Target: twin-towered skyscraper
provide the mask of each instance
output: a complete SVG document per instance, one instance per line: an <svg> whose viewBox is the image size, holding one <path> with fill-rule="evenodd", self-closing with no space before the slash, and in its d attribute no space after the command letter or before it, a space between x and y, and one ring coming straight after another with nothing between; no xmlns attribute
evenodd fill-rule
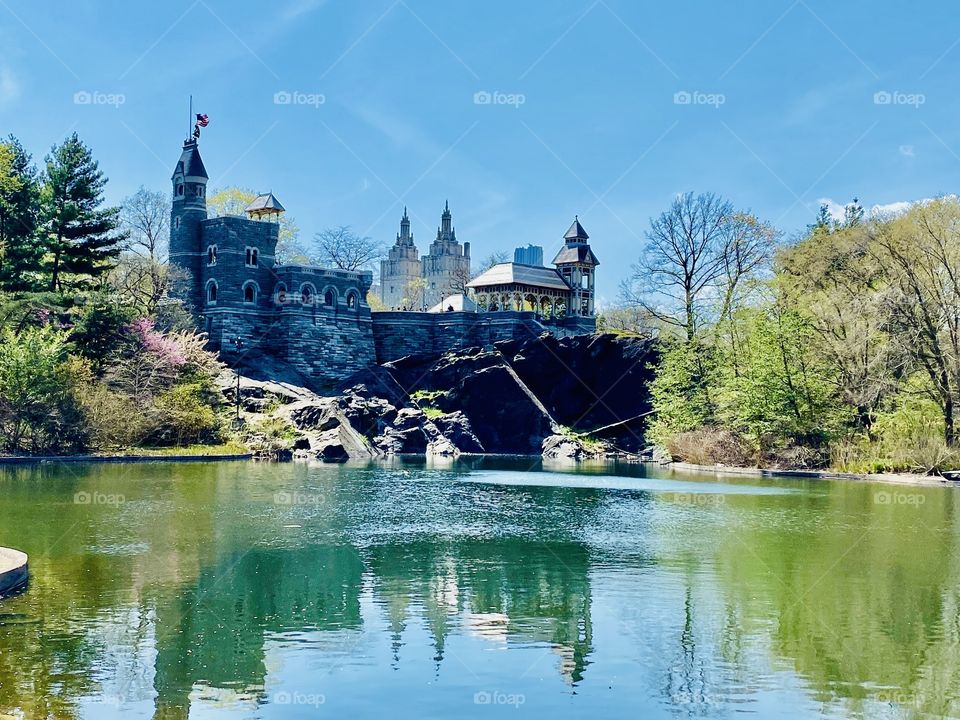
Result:
<svg viewBox="0 0 960 720"><path fill-rule="evenodd" d="M450 295L464 292L465 286L470 278L470 242L461 244L457 241L448 202L446 203L436 237L427 254L420 258L410 227L410 220L405 206L395 244L389 250L387 259L381 262L381 300L388 309L402 310L417 310L428 309Z"/></svg>

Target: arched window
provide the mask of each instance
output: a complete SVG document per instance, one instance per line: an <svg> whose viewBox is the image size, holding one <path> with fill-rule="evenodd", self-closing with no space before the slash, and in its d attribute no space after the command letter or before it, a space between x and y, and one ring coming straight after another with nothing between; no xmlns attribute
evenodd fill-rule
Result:
<svg viewBox="0 0 960 720"><path fill-rule="evenodd" d="M177 196L183 196L184 194L184 188L183 184L178 183L176 187L176 192Z"/></svg>
<svg viewBox="0 0 960 720"><path fill-rule="evenodd" d="M217 248L214 244L208 247L208 265L212 266L217 264Z"/></svg>
<svg viewBox="0 0 960 720"><path fill-rule="evenodd" d="M179 229L181 224L181 220L180 216L177 216L174 221L174 227L175 229Z"/></svg>
<svg viewBox="0 0 960 720"><path fill-rule="evenodd" d="M203 186L198 184L199 185L195 185L195 194L198 198L203 196Z"/></svg>
<svg viewBox="0 0 960 720"><path fill-rule="evenodd" d="M282 283L277 286L275 293L276 301L280 306L286 304L287 300L287 287Z"/></svg>
<svg viewBox="0 0 960 720"><path fill-rule="evenodd" d="M258 248L248 247L247 246L245 256L245 265L248 267L258 267Z"/></svg>
<svg viewBox="0 0 960 720"><path fill-rule="evenodd" d="M357 305L357 296L355 292L350 292L347 296L347 309L356 309Z"/></svg>
<svg viewBox="0 0 960 720"><path fill-rule="evenodd" d="M331 290L327 290L324 295L324 304L327 306L333 306L335 302L335 293Z"/></svg>
<svg viewBox="0 0 960 720"><path fill-rule="evenodd" d="M207 287L207 300L208 304L215 304L217 301L217 293L218 287L216 281L211 281Z"/></svg>
<svg viewBox="0 0 960 720"><path fill-rule="evenodd" d="M256 302L256 291L257 289L255 283L249 281L244 287L244 303L249 303L251 304Z"/></svg>
<svg viewBox="0 0 960 720"><path fill-rule="evenodd" d="M301 301L302 305L307 306L311 305L313 302L314 293L312 287L309 285L303 285L301 288Z"/></svg>

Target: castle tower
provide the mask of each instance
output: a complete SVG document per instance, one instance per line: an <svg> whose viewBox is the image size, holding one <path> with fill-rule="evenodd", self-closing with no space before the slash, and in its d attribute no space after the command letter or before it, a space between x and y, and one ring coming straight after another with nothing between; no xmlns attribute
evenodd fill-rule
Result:
<svg viewBox="0 0 960 720"><path fill-rule="evenodd" d="M461 245L457 240L448 201L441 216L441 224L437 232L436 240L431 244L429 253L423 259L423 276L426 283L426 306L429 307L440 302L449 295L463 292L470 275L470 262L469 243Z"/></svg>
<svg viewBox="0 0 960 720"><path fill-rule="evenodd" d="M571 289L568 315L593 317L595 309L595 267L600 264L589 245L589 236L576 216L574 222L564 236L564 246L552 261Z"/></svg>
<svg viewBox="0 0 960 720"><path fill-rule="evenodd" d="M397 235L395 243L389 250L387 259L381 261L380 296L386 308L391 310L410 309L421 309L423 305L423 292L422 265L410 228L410 222L406 207L400 223L400 231Z"/></svg>
<svg viewBox="0 0 960 720"><path fill-rule="evenodd" d="M194 310L202 308L203 302L201 282L203 249L201 223L207 218L206 195L207 175L195 138L184 141L182 152L172 176L173 196L171 209L169 255L170 264L182 270L182 277L174 279L172 294Z"/></svg>

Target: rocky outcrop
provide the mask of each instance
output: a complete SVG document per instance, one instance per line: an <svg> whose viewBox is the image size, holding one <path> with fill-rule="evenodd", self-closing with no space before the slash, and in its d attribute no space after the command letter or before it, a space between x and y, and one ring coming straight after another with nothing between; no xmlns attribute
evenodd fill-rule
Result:
<svg viewBox="0 0 960 720"><path fill-rule="evenodd" d="M241 380L241 405L249 413L268 411L293 428L292 452L297 456L329 461L403 454L454 456L463 453L542 454L546 457L575 459L598 456L611 451L644 447L642 436L650 399L647 388L656 354L648 341L605 335L582 336L558 339L548 335L527 341L498 343L493 349L471 348L438 356L412 356L359 372L343 381L331 398L285 384L246 378ZM223 387L229 398L233 390Z"/></svg>

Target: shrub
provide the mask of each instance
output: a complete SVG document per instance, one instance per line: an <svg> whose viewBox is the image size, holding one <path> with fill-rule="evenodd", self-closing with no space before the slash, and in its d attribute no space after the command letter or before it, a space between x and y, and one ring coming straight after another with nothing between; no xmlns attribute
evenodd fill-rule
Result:
<svg viewBox="0 0 960 720"><path fill-rule="evenodd" d="M66 341L64 334L53 329L28 327L18 334L8 329L0 332L0 444L4 451L14 453L35 453L67 451L82 448L86 443L80 407L75 392L75 386L67 364Z"/></svg>
<svg viewBox="0 0 960 720"><path fill-rule="evenodd" d="M705 426L698 429L675 434L667 440L666 446L672 456L676 460L695 464L706 465L722 464L732 466L749 466L755 464L755 455L747 442L739 435L728 430L711 426Z"/></svg>

